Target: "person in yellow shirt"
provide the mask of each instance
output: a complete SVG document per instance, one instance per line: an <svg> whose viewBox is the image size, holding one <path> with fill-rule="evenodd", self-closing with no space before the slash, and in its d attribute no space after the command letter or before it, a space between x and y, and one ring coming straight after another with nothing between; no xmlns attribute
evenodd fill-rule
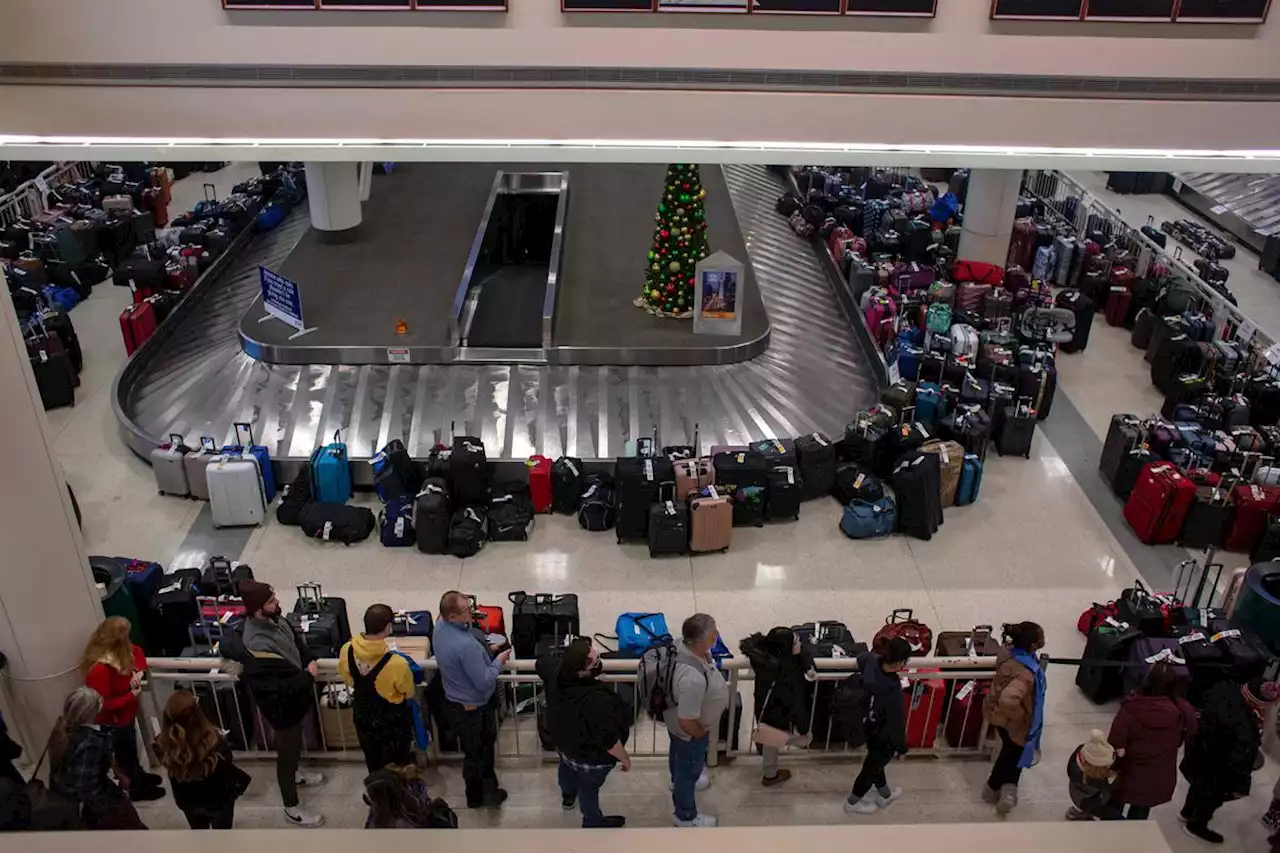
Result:
<svg viewBox="0 0 1280 853"><path fill-rule="evenodd" d="M385 604L373 604L364 613L364 632L343 646L339 654L338 663L340 675L354 691L353 715L356 733L370 773L391 765L403 766L412 764L411 744L413 725L410 703L414 701L415 689L409 662L388 647L387 638L392 634L393 610Z"/></svg>

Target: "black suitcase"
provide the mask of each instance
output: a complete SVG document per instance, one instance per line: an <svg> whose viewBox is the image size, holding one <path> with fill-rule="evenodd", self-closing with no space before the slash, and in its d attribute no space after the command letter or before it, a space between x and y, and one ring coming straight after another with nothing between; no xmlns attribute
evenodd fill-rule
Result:
<svg viewBox="0 0 1280 853"><path fill-rule="evenodd" d="M1061 344L1061 349L1066 352L1080 352L1086 348L1095 313L1095 303L1079 291L1070 289L1060 292L1056 298L1056 303L1059 307L1068 309L1074 313L1076 320L1072 339Z"/></svg>
<svg viewBox="0 0 1280 853"><path fill-rule="evenodd" d="M578 521L581 528L592 532L600 532L610 529L614 525L616 513L615 483L612 477L604 473L592 473L583 478L583 492L581 496L578 511Z"/></svg>
<svg viewBox="0 0 1280 853"><path fill-rule="evenodd" d="M787 439L771 438L754 442L749 445L750 449L763 455L770 470L782 466L797 467L797 457L794 439Z"/></svg>
<svg viewBox="0 0 1280 853"><path fill-rule="evenodd" d="M1142 635L1133 627L1119 628L1105 624L1089 632L1076 676L1075 683L1091 701L1101 704L1123 696L1123 683L1122 666L1115 665L1127 660L1130 645Z"/></svg>
<svg viewBox="0 0 1280 853"><path fill-rule="evenodd" d="M190 568L177 570L166 575L163 584L156 594L151 612L142 614L146 636L153 655L176 657L190 644L189 626L198 621L200 617L197 601L202 574L199 569Z"/></svg>
<svg viewBox="0 0 1280 853"><path fill-rule="evenodd" d="M892 462L887 434L884 428L875 424L851 424L846 427L844 435L837 444L837 455L839 459L858 465L864 470L874 473L882 473Z"/></svg>
<svg viewBox="0 0 1280 853"><path fill-rule="evenodd" d="M576 513L583 489L583 466L582 459L562 456L553 463L552 474L553 510L562 514L571 514Z"/></svg>
<svg viewBox="0 0 1280 853"><path fill-rule="evenodd" d="M858 641L843 622L832 620L824 620L790 626L796 638L814 659L827 659L838 657L851 660L867 650L867 645ZM834 745L843 742L843 733L832 726L832 700L840 681L828 679L816 681L812 702L812 722L810 730L813 734L815 747L825 746L829 737Z"/></svg>
<svg viewBox="0 0 1280 853"><path fill-rule="evenodd" d="M648 535L648 524L651 507L659 498L660 487L665 483L674 481L674 469L670 460L662 457L619 457L614 465L618 496L615 523L615 532L619 542L629 539L646 539Z"/></svg>
<svg viewBox="0 0 1280 853"><path fill-rule="evenodd" d="M489 541L526 541L532 529L535 517L529 487L523 483L512 483L495 487L487 516L487 534Z"/></svg>
<svg viewBox="0 0 1280 853"><path fill-rule="evenodd" d="M1150 462L1159 461L1159 456L1143 447L1128 452L1123 455L1114 480L1112 482L1112 491L1123 500L1127 500L1132 492L1143 466Z"/></svg>
<svg viewBox="0 0 1280 853"><path fill-rule="evenodd" d="M829 494L834 484L836 465L836 455L834 443L824 435L816 432L811 434L797 437L795 441L795 448L798 464L802 500L809 500Z"/></svg>
<svg viewBox="0 0 1280 853"><path fill-rule="evenodd" d="M902 380L886 388L880 395L880 402L891 407L897 411L914 405L915 389L915 383L910 381Z"/></svg>
<svg viewBox="0 0 1280 853"><path fill-rule="evenodd" d="M847 505L854 500L873 502L879 500L884 496L883 483L869 468L854 461L840 464L837 470L836 481L832 494L842 506Z"/></svg>
<svg viewBox="0 0 1280 853"><path fill-rule="evenodd" d="M345 597L324 597L319 584L302 584L297 587L298 597L292 610L287 616L288 622L300 631L310 651L318 658L336 658L342 646L352 639Z"/></svg>
<svg viewBox="0 0 1280 853"><path fill-rule="evenodd" d="M460 507L470 505L487 505L489 501L489 475L485 448L482 440L472 436L459 436L454 438L449 461L450 482L454 504Z"/></svg>
<svg viewBox="0 0 1280 853"><path fill-rule="evenodd" d="M1229 677L1238 682L1243 683L1263 675L1272 657L1270 650L1256 633L1231 620L1224 618L1209 619L1209 626L1211 637L1217 637L1212 642L1223 652Z"/></svg>
<svg viewBox="0 0 1280 853"><path fill-rule="evenodd" d="M1099 468L1104 478L1113 489L1125 455L1136 448L1141 438L1141 419L1131 414L1117 414L1112 417L1100 459Z"/></svg>
<svg viewBox="0 0 1280 853"><path fill-rule="evenodd" d="M688 552L690 526L687 502L674 500L674 486L663 490L663 498L650 506L648 522L648 544L650 557L684 554Z"/></svg>
<svg viewBox="0 0 1280 853"><path fill-rule="evenodd" d="M420 468L412 459L401 439L393 439L373 459L371 464L374 472L375 488L379 498L385 503L416 495L420 488L423 479Z"/></svg>
<svg viewBox="0 0 1280 853"><path fill-rule="evenodd" d="M1259 269L1273 275L1280 273L1280 235L1272 234L1267 237L1259 263Z"/></svg>
<svg viewBox="0 0 1280 853"><path fill-rule="evenodd" d="M1280 557L1280 517L1273 515L1267 515L1264 530L1250 555L1250 560L1252 564L1271 561Z"/></svg>
<svg viewBox="0 0 1280 853"><path fill-rule="evenodd" d="M45 316L42 322L47 333L56 335L62 343L75 372L79 373L83 368L84 362L82 348L80 341L69 316L61 313L53 313Z"/></svg>
<svg viewBox="0 0 1280 853"><path fill-rule="evenodd" d="M1047 363L1038 365L1020 365L1019 370L1017 390L1018 396L1030 398L1032 407L1036 410L1038 419L1043 420L1048 417L1056 390L1057 370L1054 364Z"/></svg>
<svg viewBox="0 0 1280 853"><path fill-rule="evenodd" d="M247 565L237 565L233 567L232 562L224 556L210 556L202 569L199 581L199 594L203 596L239 596L239 586L243 581L255 579L252 568Z"/></svg>
<svg viewBox="0 0 1280 853"><path fill-rule="evenodd" d="M1196 495L1184 521L1179 537L1179 542L1185 547L1199 550L1210 547L1220 548L1224 541L1234 519L1235 505L1230 499L1230 491L1207 486L1197 487Z"/></svg>
<svg viewBox="0 0 1280 853"><path fill-rule="evenodd" d="M1160 247L1165 248L1167 244L1167 235L1156 227L1154 223L1154 217L1149 216L1146 225L1141 228L1141 232Z"/></svg>
<svg viewBox="0 0 1280 853"><path fill-rule="evenodd" d="M765 515L767 521L799 519L801 499L801 486L798 471L795 467L780 465L772 468L769 472L766 492Z"/></svg>
<svg viewBox="0 0 1280 853"><path fill-rule="evenodd" d="M997 453L1001 456L1014 455L1021 455L1029 459L1037 421L1036 414L1025 405L1012 405L1004 408L1001 419L1000 428L996 435L995 441Z"/></svg>
<svg viewBox="0 0 1280 853"><path fill-rule="evenodd" d="M422 553L441 554L449 553L449 533L452 514L448 486L444 480L439 478L430 478L424 482L422 489L416 497L413 519L418 548Z"/></svg>
<svg viewBox="0 0 1280 853"><path fill-rule="evenodd" d="M1149 309L1145 307L1138 310L1135 316L1130 341L1133 346L1145 351L1150 345L1159 318Z"/></svg>
<svg viewBox="0 0 1280 853"><path fill-rule="evenodd" d="M49 410L66 406L74 406L75 372L69 356L65 351L52 353L42 350L30 356L30 361L44 409Z"/></svg>
<svg viewBox="0 0 1280 853"><path fill-rule="evenodd" d="M977 455L980 459L985 460L990 435L991 419L982 407L974 405L957 406L959 407L940 420L938 427L938 436L944 440L957 442L963 447L965 452Z"/></svg>
<svg viewBox="0 0 1280 853"><path fill-rule="evenodd" d="M940 462L937 454L915 452L901 460L893 472L892 483L897 500L899 529L909 536L928 541L943 523L943 513L940 494L941 486Z"/></svg>
<svg viewBox="0 0 1280 853"><path fill-rule="evenodd" d="M1132 172L1111 172L1108 177L1107 186L1108 189L1119 194L1131 194L1135 192L1138 173Z"/></svg>
<svg viewBox="0 0 1280 853"><path fill-rule="evenodd" d="M715 482L717 486L767 486L769 464L763 455L755 451L717 452L713 457L713 466L715 470ZM803 469L801 475L803 480Z"/></svg>
<svg viewBox="0 0 1280 853"><path fill-rule="evenodd" d="M512 604L512 621L511 640L516 658L534 658L539 642L550 639L557 647L563 638L581 634L578 598L576 594L555 595L543 593L528 594L523 591L510 592L508 597Z"/></svg>

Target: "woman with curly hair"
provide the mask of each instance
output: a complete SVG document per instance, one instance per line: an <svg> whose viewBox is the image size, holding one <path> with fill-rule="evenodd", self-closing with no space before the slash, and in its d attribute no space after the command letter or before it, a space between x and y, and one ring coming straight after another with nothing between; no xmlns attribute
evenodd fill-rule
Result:
<svg viewBox="0 0 1280 853"><path fill-rule="evenodd" d="M210 722L193 694L183 691L174 692L166 704L155 746L160 762L168 772L175 803L184 814L192 829L232 829L235 801L246 790L251 777L233 763L231 747L223 736Z"/></svg>
<svg viewBox="0 0 1280 853"><path fill-rule="evenodd" d="M160 776L143 771L139 758L135 722L142 682L147 665L144 652L130 641L131 624L127 618L112 616L104 620L91 634L82 657L81 668L85 675L85 685L95 691L103 698L103 706L95 722L110 734L117 773L133 801L157 800L165 795Z"/></svg>

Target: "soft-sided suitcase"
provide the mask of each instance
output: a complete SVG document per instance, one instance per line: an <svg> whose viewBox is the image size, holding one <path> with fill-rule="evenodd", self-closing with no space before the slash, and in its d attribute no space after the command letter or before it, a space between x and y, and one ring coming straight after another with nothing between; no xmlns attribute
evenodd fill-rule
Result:
<svg viewBox="0 0 1280 853"><path fill-rule="evenodd" d="M921 452L936 454L939 460L940 486L939 495L942 507L954 506L963 467L964 451L962 446L952 441L930 440L920 447Z"/></svg>
<svg viewBox="0 0 1280 853"><path fill-rule="evenodd" d="M802 500L809 500L829 494L834 483L836 465L835 444L821 433L815 433L797 437L795 441L795 448L799 469Z"/></svg>
<svg viewBox="0 0 1280 853"><path fill-rule="evenodd" d="M1127 287L1114 286L1109 289L1105 309L1105 317L1108 325L1115 327L1121 327L1125 325L1132 300L1132 293Z"/></svg>
<svg viewBox="0 0 1280 853"><path fill-rule="evenodd" d="M152 612L143 617L148 642L154 655L176 657L190 642L188 627L200 617L196 600L201 574L199 569L190 568L177 570L164 576L162 584L155 594Z"/></svg>
<svg viewBox="0 0 1280 853"><path fill-rule="evenodd" d="M1124 517L1140 540L1148 544L1170 543L1176 540L1195 496L1196 488L1193 482L1181 474L1172 463L1159 462L1145 465L1123 510Z"/></svg>
<svg viewBox="0 0 1280 853"><path fill-rule="evenodd" d="M473 436L457 436L453 438L452 452L449 459L449 480L453 492L452 496L455 506L462 507L469 505L488 505L490 483L485 446L482 440Z"/></svg>
<svg viewBox="0 0 1280 853"><path fill-rule="evenodd" d="M1039 420L1047 419L1056 391L1057 374L1056 365L1049 363L1042 364L1020 365L1018 377L1017 392L1019 397L1029 397Z"/></svg>
<svg viewBox="0 0 1280 853"><path fill-rule="evenodd" d="M129 306L120 314L120 324L127 355L133 355L135 351L148 341L155 331L157 325L153 306L146 302Z"/></svg>
<svg viewBox="0 0 1280 853"><path fill-rule="evenodd" d="M571 514L576 513L583 488L584 467L581 459L561 456L553 465L551 473L554 510L558 513Z"/></svg>
<svg viewBox="0 0 1280 853"><path fill-rule="evenodd" d="M233 424L236 445L224 447L223 452L229 452L246 454L252 457L259 465L262 477L265 497L268 504L274 500L276 493L276 487L269 452L265 446L255 445L251 424L242 422ZM244 440L244 444L239 443Z"/></svg>
<svg viewBox="0 0 1280 853"><path fill-rule="evenodd" d="M448 552L451 512L449 492L447 484L443 479L433 478L425 481L422 489L415 498L414 515L413 521L418 549L423 553L442 554Z"/></svg>
<svg viewBox="0 0 1280 853"><path fill-rule="evenodd" d="M1061 344L1062 351L1071 353L1083 351L1087 345L1095 312L1095 303L1078 291L1068 289L1058 294L1056 301L1058 307L1070 310L1075 316L1075 325L1072 339Z"/></svg>
<svg viewBox="0 0 1280 853"><path fill-rule="evenodd" d="M983 723L982 704L992 685L992 678L947 682L946 693L948 697L944 735L950 747L973 747L978 745ZM935 655L942 657L988 657L997 654L1000 645L992 635L992 625L979 625L968 631L939 632L936 640Z"/></svg>
<svg viewBox="0 0 1280 853"><path fill-rule="evenodd" d="M1089 699L1098 704L1106 703L1123 695L1123 680L1121 663L1127 659L1130 645L1142 635L1137 629L1108 616L1102 624L1090 631L1076 676L1075 683Z"/></svg>
<svg viewBox="0 0 1280 853"><path fill-rule="evenodd" d="M313 496L316 501L328 503L345 503L352 497L352 488L350 468L346 445L341 439L340 431L335 431L333 442L315 450L309 459L313 478Z"/></svg>
<svg viewBox="0 0 1280 853"><path fill-rule="evenodd" d="M1226 550L1250 554L1262 536L1266 525L1266 516L1280 513L1280 487L1252 484L1236 486L1232 495L1236 508L1235 516L1223 546Z"/></svg>
<svg viewBox="0 0 1280 853"><path fill-rule="evenodd" d="M685 554L689 547L689 510L686 502L677 500L674 494L674 484L668 484L661 491L660 499L649 508L648 531L648 540L650 558L664 555Z"/></svg>
<svg viewBox="0 0 1280 853"><path fill-rule="evenodd" d="M554 500L551 474L554 462L546 456L535 455L530 457L527 463L528 471L530 499L535 513L545 514L552 512Z"/></svg>
<svg viewBox="0 0 1280 853"><path fill-rule="evenodd" d="M209 557L201 571L198 585L201 595L220 597L238 597L240 584L245 581L255 579L252 569L249 565L235 564L224 556L214 555Z"/></svg>
<svg viewBox="0 0 1280 853"><path fill-rule="evenodd" d="M395 438L379 451L371 461L375 490L379 498L385 503L405 498L413 498L419 490L422 478L418 466L414 463L402 441Z"/></svg>
<svg viewBox="0 0 1280 853"><path fill-rule="evenodd" d="M726 487L757 486L764 487L767 483L767 476L770 466L762 454L745 447L739 449L716 447L712 447L712 460L716 485Z"/></svg>
<svg viewBox="0 0 1280 853"><path fill-rule="evenodd" d="M345 598L323 596L320 584L302 584L297 588L298 598L291 613L287 616L289 622L300 630L310 650L319 658L336 658L342 646L352 639Z"/></svg>
<svg viewBox="0 0 1280 853"><path fill-rule="evenodd" d="M522 590L508 594L512 605L513 622L511 640L515 656L519 658L533 658L539 641L550 639L557 645L565 638L581 634L578 598L576 594L555 595L543 593L528 594Z"/></svg>
<svg viewBox="0 0 1280 853"><path fill-rule="evenodd" d="M704 487L695 495L689 499L690 520L689 524L690 530L689 550L694 553L700 553L727 550L731 544L733 521L733 506L730 500L719 492L715 485Z"/></svg>
<svg viewBox="0 0 1280 853"><path fill-rule="evenodd" d="M1126 500L1130 497L1139 476L1143 469L1149 464L1161 460L1158 455L1144 447L1139 447L1122 455L1115 479L1112 483L1112 490L1119 497Z"/></svg>
<svg viewBox="0 0 1280 853"><path fill-rule="evenodd" d="M1122 682L1125 693L1135 692L1142 684L1152 665L1162 660L1169 665L1169 672L1175 681L1190 682L1190 675L1185 658L1181 654L1180 644L1178 639L1147 637L1137 638L1129 647L1127 658L1128 665L1123 669Z"/></svg>
<svg viewBox="0 0 1280 853"><path fill-rule="evenodd" d="M1219 548L1223 545L1235 514L1235 506L1230 499L1230 490L1207 486L1201 486L1196 488L1196 494L1186 518L1178 541L1186 548L1201 549L1210 547Z"/></svg>
<svg viewBox="0 0 1280 853"><path fill-rule="evenodd" d="M1117 414L1112 417L1100 458L1099 468L1104 478L1113 488L1125 455L1138 446L1141 438L1141 419L1131 414Z"/></svg>
<svg viewBox="0 0 1280 853"><path fill-rule="evenodd" d="M955 502L958 507L974 503L977 499L980 491L983 469L983 462L976 454L966 453L964 457L960 481L957 489Z"/></svg>
<svg viewBox="0 0 1280 853"><path fill-rule="evenodd" d="M624 457L616 459L615 469L618 491L618 503L615 524L615 530L619 542L629 539L647 539L650 507L659 499L659 491L663 483L674 482L674 470L671 461L663 457Z"/></svg>
<svg viewBox="0 0 1280 853"><path fill-rule="evenodd" d="M1280 517L1273 515L1267 515L1263 533L1254 547L1250 554L1250 563L1268 562L1280 558Z"/></svg>
<svg viewBox="0 0 1280 853"><path fill-rule="evenodd" d="M207 466L205 471L214 528L240 526L254 526L262 523L265 517L266 509L265 491L260 467L256 459L238 454L220 454Z"/></svg>
<svg viewBox="0 0 1280 853"><path fill-rule="evenodd" d="M715 480L715 470L710 458L703 458L676 460L673 465L676 493L676 499L685 501L702 487L714 484Z"/></svg>
<svg viewBox="0 0 1280 853"><path fill-rule="evenodd" d="M797 469L787 465L776 465L769 471L765 500L765 519L769 521L784 520L794 520L799 518L801 499L801 484Z"/></svg>
<svg viewBox="0 0 1280 853"><path fill-rule="evenodd" d="M190 488L187 477L186 458L191 449L185 445L183 435L171 433L169 442L152 451L150 458L159 493L163 495L186 497L190 495Z"/></svg>
<svg viewBox="0 0 1280 853"><path fill-rule="evenodd" d="M943 511L940 499L941 487L940 458L937 454L915 452L903 458L892 472L892 483L897 499L899 527L905 534L928 541L943 523Z"/></svg>
<svg viewBox="0 0 1280 853"><path fill-rule="evenodd" d="M995 437L996 450L1000 456L1013 455L1021 455L1029 459L1037 421L1036 412L1024 403L1005 407L1000 420L1000 427Z"/></svg>

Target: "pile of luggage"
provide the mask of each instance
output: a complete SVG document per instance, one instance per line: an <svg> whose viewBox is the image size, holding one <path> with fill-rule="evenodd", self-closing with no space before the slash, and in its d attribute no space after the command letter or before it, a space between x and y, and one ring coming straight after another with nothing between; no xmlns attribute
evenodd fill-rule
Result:
<svg viewBox="0 0 1280 853"><path fill-rule="evenodd" d="M1163 659L1187 689L1187 697L1194 705L1212 686L1225 679L1242 684L1265 673L1273 656L1262 639L1230 617L1231 599L1226 599L1227 607L1199 607L1171 593L1154 593L1137 582L1114 602L1094 604L1080 616L1077 627L1087 638L1075 684L1094 702L1103 703L1121 697L1141 685L1152 664Z"/></svg>
<svg viewBox="0 0 1280 853"><path fill-rule="evenodd" d="M236 442L219 448L213 437L203 435L197 448L188 447L182 434L172 434L166 443L152 451L150 459L160 494L210 501L214 527L257 526L265 519L267 506L276 498L276 484L268 448L255 444L250 423L235 423L233 427Z"/></svg>
<svg viewBox="0 0 1280 853"><path fill-rule="evenodd" d="M1206 226L1190 219L1182 219L1171 222L1162 222L1161 229L1172 236L1176 241L1185 245L1197 254L1208 260L1225 260L1235 257L1237 247Z"/></svg>
<svg viewBox="0 0 1280 853"><path fill-rule="evenodd" d="M69 315L37 304L34 310L22 317L19 323L44 410L75 405L75 388L80 385L80 375L84 365L82 348Z"/></svg>

